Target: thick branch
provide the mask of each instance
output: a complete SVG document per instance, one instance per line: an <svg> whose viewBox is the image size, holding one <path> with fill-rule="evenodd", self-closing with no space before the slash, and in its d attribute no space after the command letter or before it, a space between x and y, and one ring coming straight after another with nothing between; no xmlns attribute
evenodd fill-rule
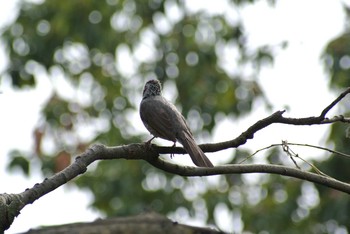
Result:
<svg viewBox="0 0 350 234"><path fill-rule="evenodd" d="M184 167L169 163L160 159L158 159L150 162L152 165L160 169L173 174L177 174L183 176L205 176L225 174L235 174L258 173L264 173L277 174L296 178L309 181L329 187L342 192L350 194L350 184L345 183L337 180L333 178L325 176L310 172L304 171L298 169L280 165L260 164L234 164L221 166L217 166L213 168Z"/></svg>
<svg viewBox="0 0 350 234"><path fill-rule="evenodd" d="M145 144L131 144L126 146L114 147L109 148L102 145L95 145L82 154L76 157L75 162L60 172L49 178L45 178L43 182L35 184L34 187L30 188L19 194L0 194L0 232L8 229L12 223L14 219L27 204L30 204L44 195L52 191L86 171L87 170L87 166L97 160L106 159L118 159L122 158L129 159L142 159L147 158L151 160L159 155L154 151L145 147Z"/></svg>

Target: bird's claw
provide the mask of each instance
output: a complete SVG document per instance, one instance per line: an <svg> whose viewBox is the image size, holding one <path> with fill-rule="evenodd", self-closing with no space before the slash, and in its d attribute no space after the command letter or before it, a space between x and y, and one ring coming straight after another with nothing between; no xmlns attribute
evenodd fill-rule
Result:
<svg viewBox="0 0 350 234"><path fill-rule="evenodd" d="M146 142L145 143L146 147L149 148L151 147L151 141L156 137L152 137L151 139Z"/></svg>
<svg viewBox="0 0 350 234"><path fill-rule="evenodd" d="M170 156L171 160L174 156L174 153L171 153ZM176 143L175 141L172 147L172 148L176 147Z"/></svg>

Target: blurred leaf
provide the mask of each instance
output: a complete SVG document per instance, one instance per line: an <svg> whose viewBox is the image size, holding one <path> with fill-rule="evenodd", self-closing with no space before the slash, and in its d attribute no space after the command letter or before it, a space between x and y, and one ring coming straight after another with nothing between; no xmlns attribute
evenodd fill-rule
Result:
<svg viewBox="0 0 350 234"><path fill-rule="evenodd" d="M61 151L55 158L55 171L56 173L63 170L64 169L71 164L71 155L68 153L64 151Z"/></svg>
<svg viewBox="0 0 350 234"><path fill-rule="evenodd" d="M325 52L323 56L325 65L328 72L329 72L331 76L330 85L336 88L346 87L350 86L349 76L350 76L350 33L344 33L344 34L332 40L327 46Z"/></svg>
<svg viewBox="0 0 350 234"><path fill-rule="evenodd" d="M20 169L20 171L24 173L27 176L29 176L30 171L29 162L27 158L27 157L23 156L26 154L23 154L20 152L16 150L14 150L10 152L10 163L9 163L7 168L11 171L13 171L16 169Z"/></svg>

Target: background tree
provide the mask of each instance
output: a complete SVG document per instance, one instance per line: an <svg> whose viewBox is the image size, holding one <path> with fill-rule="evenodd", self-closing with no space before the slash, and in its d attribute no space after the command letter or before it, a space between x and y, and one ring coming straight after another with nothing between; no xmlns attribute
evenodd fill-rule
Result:
<svg viewBox="0 0 350 234"><path fill-rule="evenodd" d="M182 1L163 1L153 0L138 2L130 0L118 1L58 1L54 0L36 4L23 2L17 20L3 34L11 62L4 76L9 77L14 87L21 88L35 85L43 74L49 77L52 83L52 95L43 109L43 120L39 122L35 132L36 146L31 155L13 150L10 167L21 167L29 176L31 166L29 156L34 156L41 161L44 175L49 175L60 170L70 163L71 156L86 149L93 141L109 145L118 145L144 141L150 135L142 135L133 120L138 117L137 111L144 82L151 78L157 78L163 82L165 89L172 93L197 136L207 139L222 115L239 117L250 111L253 103L256 99L266 101L256 78L261 66L273 62L273 52L281 46L265 46L254 49L247 47L247 38L240 17L233 12L235 8L255 1L233 1L229 4L230 14L224 15L209 14L205 11L192 13ZM91 169L76 181L78 186L90 189L96 198L92 205L110 216L136 214L147 208L166 214L188 214L193 217L204 219L209 223L215 223L214 210L221 206L244 221L244 230L255 232L268 229L271 233L306 230L320 233L326 229L331 221L335 227L344 226L349 229L347 204L349 196L307 183L278 177L263 175L254 183L246 183L241 175L219 176L215 185L210 186L207 178L185 178L164 173L144 163L116 160L111 162L100 162L95 169ZM345 46L334 41L328 45L325 57L334 75L346 72L348 68L339 66L346 57ZM331 157L327 161L313 163L332 176L347 182L347 177L338 172L346 172L346 165L342 159ZM345 152L346 140L344 128L340 123L331 130L330 141L335 142L340 151ZM271 150L266 160L272 163L284 163L285 159L280 156L280 150ZM229 163L237 163L252 152L237 150ZM48 151L43 147L43 141L52 141L55 148ZM235 61L227 62L228 50L236 53ZM310 204L306 202L310 195L314 198ZM191 193L192 186L196 186L195 194ZM339 82L338 87L349 86ZM332 78L332 84L338 83ZM339 164L345 167L341 171Z"/></svg>

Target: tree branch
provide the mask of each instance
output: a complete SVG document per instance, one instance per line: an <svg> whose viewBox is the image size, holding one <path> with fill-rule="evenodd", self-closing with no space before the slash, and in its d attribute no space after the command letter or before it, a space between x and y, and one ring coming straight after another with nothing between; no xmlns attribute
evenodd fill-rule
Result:
<svg viewBox="0 0 350 234"><path fill-rule="evenodd" d="M49 178L45 178L43 182L35 184L34 187L30 188L19 194L0 194L0 233L8 229L14 220L14 218L20 214L20 212L26 205L31 204L39 198L52 191L86 171L88 166L96 160L111 159L118 159L122 158L129 159L142 159L146 158L150 160L158 157L158 153L152 150L147 148L145 144L131 144L126 146L108 147L101 145L94 145L81 155L77 156L74 162L69 166L60 172Z"/></svg>
<svg viewBox="0 0 350 234"><path fill-rule="evenodd" d="M339 102L349 93L350 93L350 87L349 87L344 91L342 92L344 93L342 93L329 105L322 111L320 117L325 118L326 114Z"/></svg>
<svg viewBox="0 0 350 234"><path fill-rule="evenodd" d="M182 154L186 153L182 147L159 147L152 144L150 148L146 143L141 144L132 144L115 147L108 147L101 145L95 145L82 154L76 157L75 162L60 172L50 177L19 194L0 194L0 231L8 230L14 219L27 204L31 204L42 196L52 191L86 171L88 166L96 160L103 160L120 159L137 160L142 159L147 161L154 166L167 172L184 176L203 176L223 174L258 173L265 173L278 174L297 178L320 184L350 194L350 185L329 177L284 166L278 165L231 165L219 166L212 168L202 168L183 166L169 163L159 159L159 153L178 153ZM282 116L285 111L278 111L267 117L258 121L235 139L221 143L200 145L204 152L214 152L229 148L235 148L245 143L248 139L252 139L256 132L274 123L279 123L295 125L305 125L326 124L338 122L350 123L350 119L342 116L337 116L330 119L325 117L328 112L350 92L350 87L322 111L320 115L316 117L298 118L286 118Z"/></svg>
<svg viewBox="0 0 350 234"><path fill-rule="evenodd" d="M330 177L310 172L304 171L294 168L280 165L258 164L233 164L221 166L217 166L213 168L191 167L185 166L181 166L167 162L158 158L157 160L149 161L152 165L160 169L170 173L179 175L184 176L208 176L212 175L233 174L260 173L264 173L277 174L296 178L320 184L334 189L346 193L350 194L350 184L345 183Z"/></svg>
<svg viewBox="0 0 350 234"><path fill-rule="evenodd" d="M235 139L228 141L219 143L211 144L204 144L200 146L204 152L216 152L225 149L232 148L236 148L241 145L245 144L249 139L253 139L255 133L270 125L275 123L279 123L293 125L315 125L328 124L337 122L350 123L350 118L346 118L341 115L330 118L326 118L326 114L350 92L350 86L342 93L330 104L324 109L322 111L320 115L315 117L297 118L293 118L283 117L285 110L281 111L277 111L271 115L263 119L258 121L250 127L248 129Z"/></svg>

